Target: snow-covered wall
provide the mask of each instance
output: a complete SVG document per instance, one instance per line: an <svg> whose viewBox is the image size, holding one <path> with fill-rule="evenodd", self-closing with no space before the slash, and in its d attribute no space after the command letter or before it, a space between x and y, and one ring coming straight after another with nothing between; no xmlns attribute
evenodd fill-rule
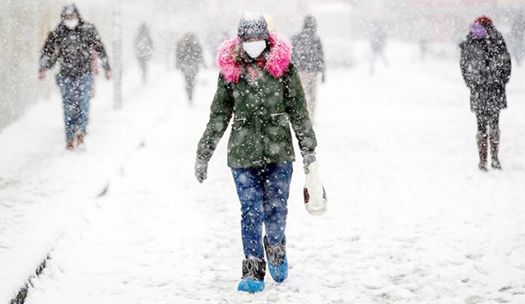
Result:
<svg viewBox="0 0 525 304"><path fill-rule="evenodd" d="M24 1L8 1L0 4L0 55L0 99L0 129L15 118L32 101L38 98L37 91L41 94L46 93L46 85L38 83L36 79L37 50L41 39L44 35L44 27L50 17L49 11L36 2Z"/></svg>

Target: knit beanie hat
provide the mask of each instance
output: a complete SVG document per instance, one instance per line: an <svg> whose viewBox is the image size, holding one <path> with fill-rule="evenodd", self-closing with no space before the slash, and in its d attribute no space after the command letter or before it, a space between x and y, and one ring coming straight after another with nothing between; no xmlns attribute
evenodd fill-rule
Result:
<svg viewBox="0 0 525 304"><path fill-rule="evenodd" d="M269 32L267 23L263 15L257 12L251 13L245 13L241 18L238 29L238 37L243 41L247 41L252 39L263 40L267 40L269 37Z"/></svg>

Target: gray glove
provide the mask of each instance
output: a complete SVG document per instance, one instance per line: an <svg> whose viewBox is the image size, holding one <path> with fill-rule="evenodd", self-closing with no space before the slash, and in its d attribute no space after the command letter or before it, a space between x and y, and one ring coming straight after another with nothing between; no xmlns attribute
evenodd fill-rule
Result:
<svg viewBox="0 0 525 304"><path fill-rule="evenodd" d="M303 166L305 174L309 174L309 166L316 161L316 153L314 152L309 152L305 154L303 154Z"/></svg>
<svg viewBox="0 0 525 304"><path fill-rule="evenodd" d="M206 161L199 159L197 159L195 165L195 175L199 183L201 183L205 180L207 179L207 172L208 164Z"/></svg>

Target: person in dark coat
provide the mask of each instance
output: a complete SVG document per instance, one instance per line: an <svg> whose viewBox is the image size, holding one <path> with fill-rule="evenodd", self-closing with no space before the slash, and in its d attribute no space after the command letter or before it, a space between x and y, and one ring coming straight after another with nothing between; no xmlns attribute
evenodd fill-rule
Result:
<svg viewBox="0 0 525 304"><path fill-rule="evenodd" d="M105 75L108 81L111 77L111 69L106 51L95 26L85 21L74 4L64 6L61 16L61 21L55 30L50 32L42 50L39 63L39 79L45 79L46 71L52 68L56 62L60 62L60 71L56 78L63 97L63 103L66 139L66 149L72 150L79 145L83 145L87 130L90 99L92 95L93 83L93 64L96 55L105 71Z"/></svg>
<svg viewBox="0 0 525 304"><path fill-rule="evenodd" d="M317 24L315 18L308 14L304 19L304 24L302 32L292 36L293 54L293 61L299 72L302 84L305 92L308 108L312 121L315 121L315 117L317 98L317 89L319 74L321 74L321 79L324 84L326 77L326 70L323 47L320 39L317 33Z"/></svg>
<svg viewBox="0 0 525 304"><path fill-rule="evenodd" d="M186 91L190 105L192 104L193 94L197 76L201 65L204 65L204 60L203 51L196 34L188 31L177 44L176 51L176 68L180 70L184 74Z"/></svg>
<svg viewBox="0 0 525 304"><path fill-rule="evenodd" d="M135 40L136 54L142 73L142 78L144 83L148 82L147 81L148 69L148 65L150 60L152 56L153 48L153 42L147 25L144 23L140 25L137 36Z"/></svg>
<svg viewBox="0 0 525 304"><path fill-rule="evenodd" d="M370 39L370 45L372 52L371 59L370 72L371 74L375 73L375 69L377 61L379 58L383 60L385 66L388 66L388 61L384 53L384 50L386 46L388 36L385 27L382 23L378 22L373 22L371 26Z"/></svg>
<svg viewBox="0 0 525 304"><path fill-rule="evenodd" d="M210 117L205 131L198 145L195 174L198 181L203 182L207 177L208 163L233 116L230 139L228 143L228 165L231 169L241 205L241 226L244 257L242 268L242 278L237 289L244 292L258 292L264 290L264 279L267 261L271 276L277 282L282 282L287 278L288 272L285 231L288 211L287 204L295 156L290 125L294 130L303 158L305 172L316 159L315 150L317 142L308 112L301 82L296 67L291 63L292 55L291 45L286 39L275 33L270 33L264 17L258 13L244 14L239 24L237 37L224 42L219 49L218 64L220 71L216 93L212 103ZM266 233L263 237L263 225Z"/></svg>
<svg viewBox="0 0 525 304"><path fill-rule="evenodd" d="M470 27L470 31L465 40L460 44L461 50L461 58L460 63L462 74L466 84L471 91L470 105L477 118L477 141L480 161L479 170L487 171L488 142L490 138L491 166L495 169L501 169L498 153L500 140L499 115L501 110L507 107L506 92L505 88L510 78L511 72L511 58L503 37L497 30L490 18L483 16L475 20Z"/></svg>

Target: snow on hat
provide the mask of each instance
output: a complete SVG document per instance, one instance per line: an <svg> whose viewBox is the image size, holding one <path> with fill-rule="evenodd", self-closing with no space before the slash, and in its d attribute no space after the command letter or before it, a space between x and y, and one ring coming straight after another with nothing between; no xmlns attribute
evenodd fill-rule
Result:
<svg viewBox="0 0 525 304"><path fill-rule="evenodd" d="M483 39L487 37L487 31L483 25L476 23L475 23L470 26L470 31L474 38L479 39Z"/></svg>
<svg viewBox="0 0 525 304"><path fill-rule="evenodd" d="M492 25L493 23L492 19L490 17L486 16L479 16L474 22L475 24L479 24L483 26L485 26Z"/></svg>
<svg viewBox="0 0 525 304"><path fill-rule="evenodd" d="M269 36L269 32L267 23L263 15L257 12L253 12L249 13L245 13L241 18L238 29L238 36L242 41L246 41L252 39L267 40Z"/></svg>

